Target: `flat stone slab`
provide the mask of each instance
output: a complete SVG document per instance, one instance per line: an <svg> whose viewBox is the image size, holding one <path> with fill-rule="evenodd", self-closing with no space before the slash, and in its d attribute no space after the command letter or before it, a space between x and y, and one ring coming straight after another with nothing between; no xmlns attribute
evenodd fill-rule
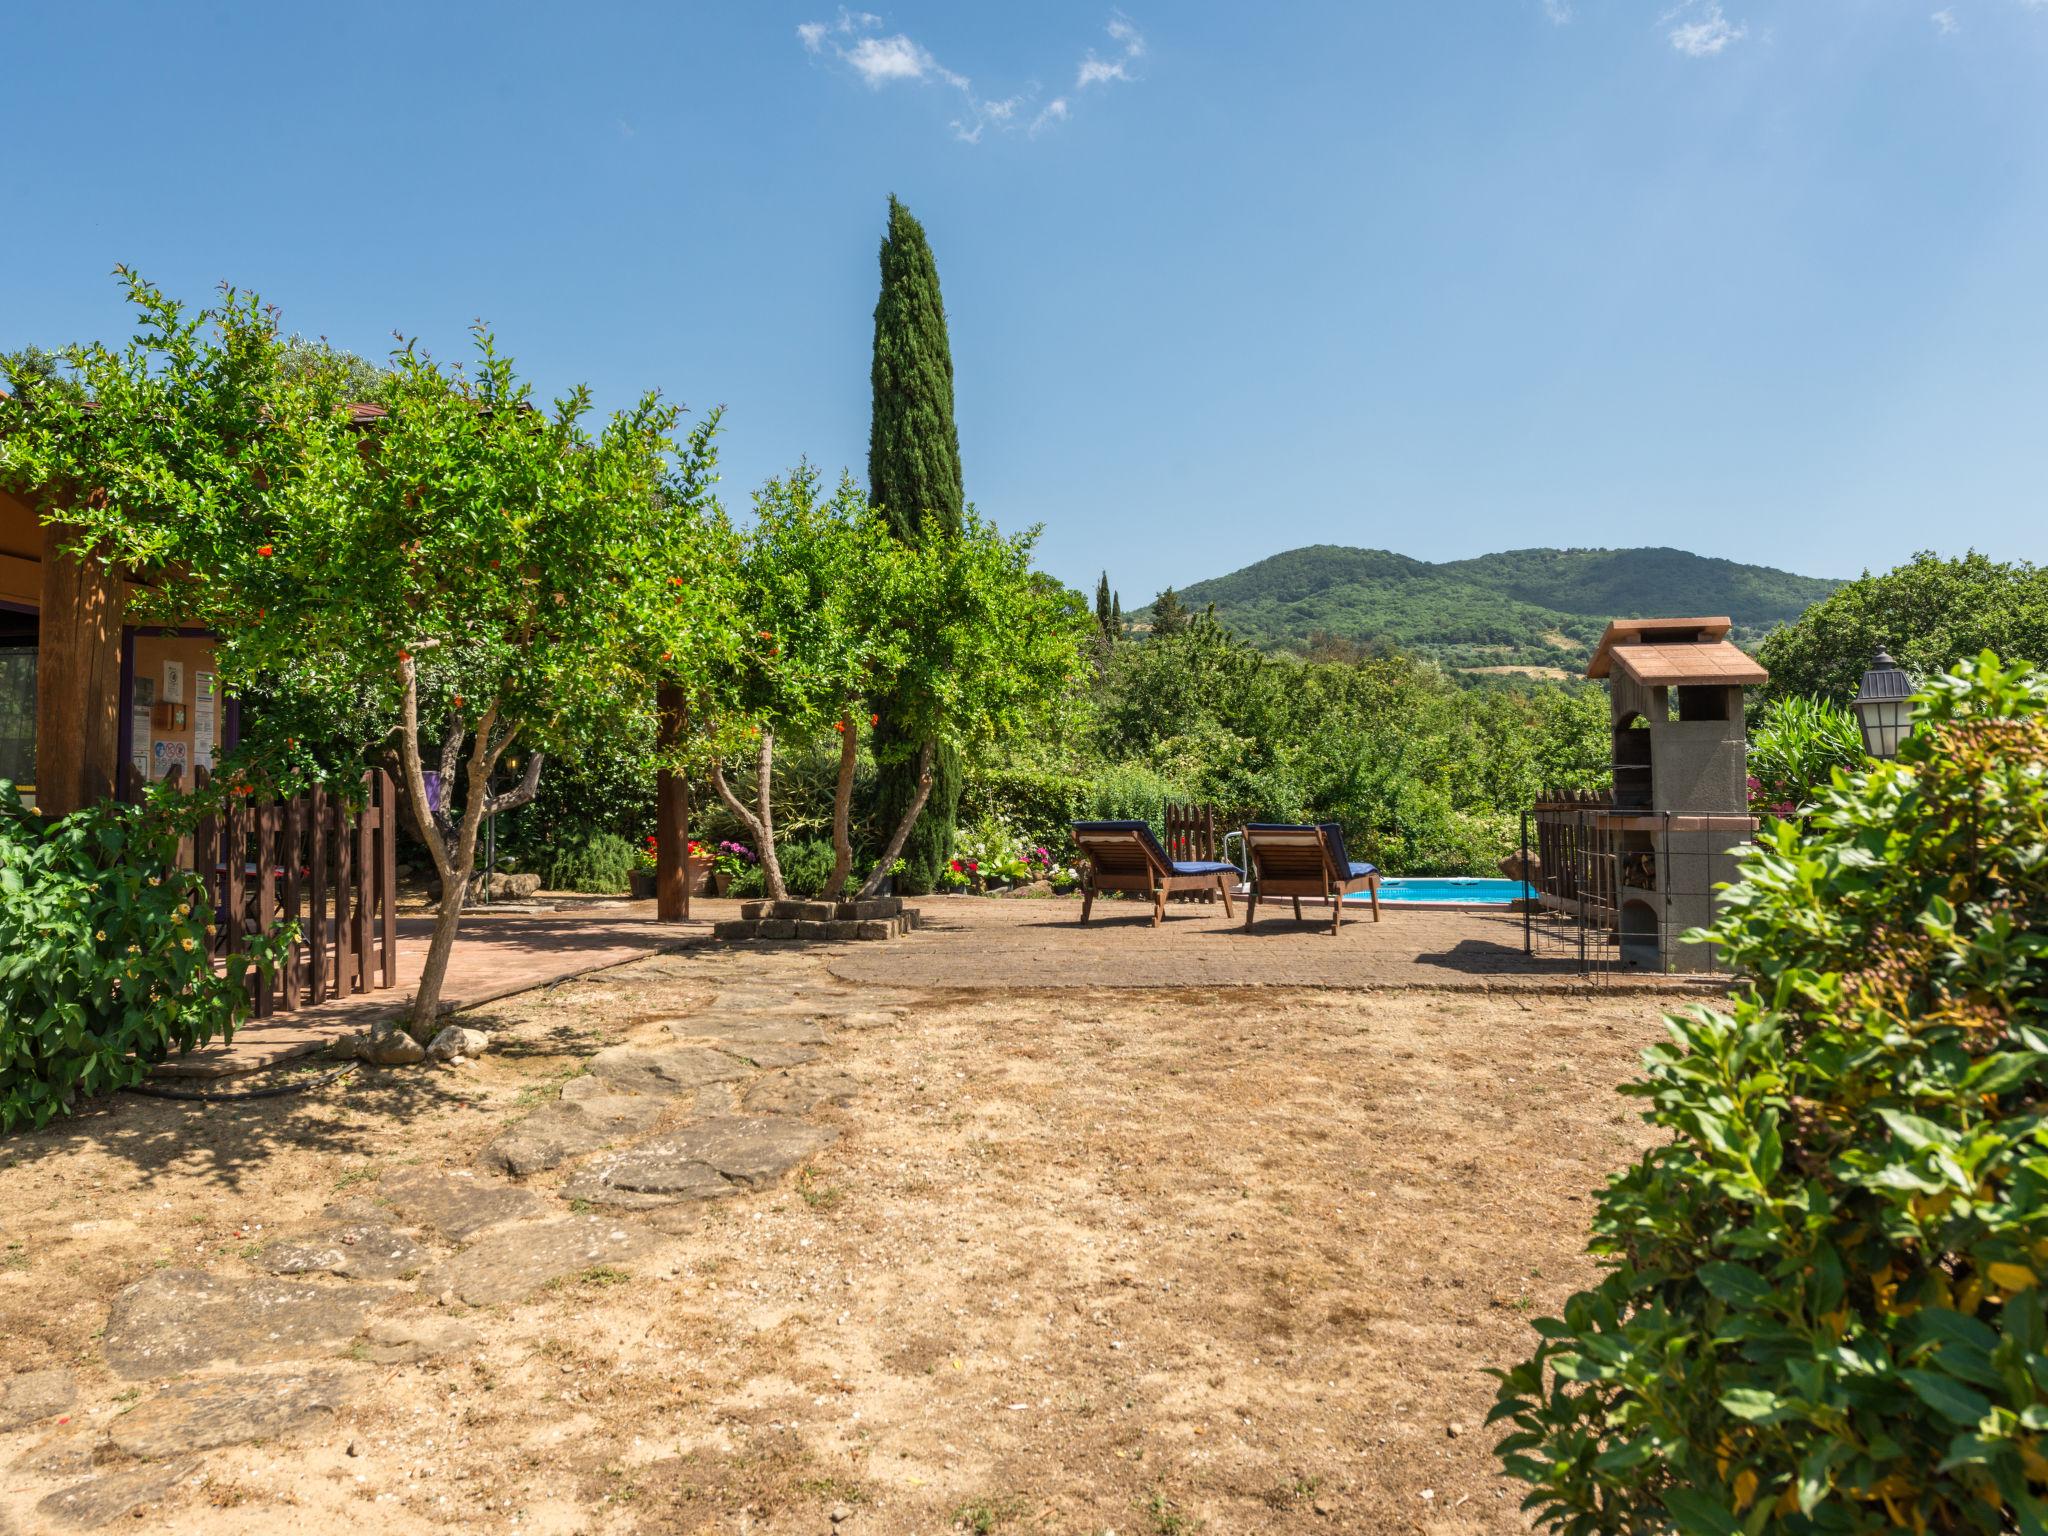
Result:
<svg viewBox="0 0 2048 1536"><path fill-rule="evenodd" d="M678 1045L654 1049L618 1045L601 1050L590 1060L589 1074L622 1092L670 1097L715 1083L735 1080L749 1076L747 1067L729 1055L706 1046Z"/></svg>
<svg viewBox="0 0 2048 1536"><path fill-rule="evenodd" d="M584 1215L488 1234L424 1278L421 1288L431 1293L452 1292L463 1302L478 1306L517 1301L547 1282L595 1267L629 1262L657 1245L660 1239L652 1232L605 1217Z"/></svg>
<svg viewBox="0 0 2048 1536"><path fill-rule="evenodd" d="M254 1373L177 1382L112 1422L108 1442L122 1453L142 1458L159 1459L236 1443L277 1440L315 1423L329 1420L358 1384L351 1373L332 1369L297 1373Z"/></svg>
<svg viewBox="0 0 2048 1536"><path fill-rule="evenodd" d="M820 1047L814 1045L779 1042L729 1042L723 1049L749 1066L763 1069L791 1067L812 1062L820 1056Z"/></svg>
<svg viewBox="0 0 2048 1536"><path fill-rule="evenodd" d="M683 1042L723 1043L742 1049L751 1045L780 1044L825 1045L830 1038L811 1013L735 1013L723 1012L663 1021L671 1034Z"/></svg>
<svg viewBox="0 0 2048 1536"><path fill-rule="evenodd" d="M743 1100L745 1110L756 1115L802 1116L827 1103L848 1104L859 1088L858 1082L848 1074L833 1068L824 1067L810 1070L780 1071L760 1079L747 1090Z"/></svg>
<svg viewBox="0 0 2048 1536"><path fill-rule="evenodd" d="M752 1188L770 1183L835 1139L837 1132L782 1116L738 1116L709 1119L634 1150L645 1153L659 1151L667 1155L706 1164L730 1181Z"/></svg>
<svg viewBox="0 0 2048 1536"><path fill-rule="evenodd" d="M196 1476L200 1466L195 1458L168 1465L151 1465L99 1476L45 1496L34 1508L52 1527L70 1530L88 1530L106 1527L163 1502L178 1485Z"/></svg>
<svg viewBox="0 0 2048 1536"><path fill-rule="evenodd" d="M579 1170L559 1191L563 1199L623 1209L646 1210L688 1202L721 1198L738 1192L738 1187L705 1162L659 1143L601 1156Z"/></svg>
<svg viewBox="0 0 2048 1536"><path fill-rule="evenodd" d="M533 1192L482 1179L468 1172L434 1172L418 1171L387 1179L379 1187L384 1198L402 1217L432 1227L458 1243L483 1229L509 1221L539 1216L549 1209L545 1201Z"/></svg>
<svg viewBox="0 0 2048 1536"><path fill-rule="evenodd" d="M359 1224L303 1241L286 1241L272 1244L263 1251L260 1262L274 1274L326 1273L354 1278L397 1279L412 1275L425 1266L430 1257L428 1250L408 1236L381 1225Z"/></svg>
<svg viewBox="0 0 2048 1536"><path fill-rule="evenodd" d="M478 1157L481 1165L519 1177L553 1168L567 1160L650 1128L667 1107L662 1099L648 1095L608 1092L600 1079L579 1079L567 1086L561 1099L540 1108L496 1138ZM580 1090L571 1098L570 1089Z"/></svg>
<svg viewBox="0 0 2048 1536"><path fill-rule="evenodd" d="M124 1380L174 1375L219 1362L248 1364L330 1354L360 1333L371 1313L398 1294L397 1287L328 1285L274 1278L230 1282L199 1270L162 1270L123 1290L112 1303L102 1340L102 1350L112 1370Z"/></svg>
<svg viewBox="0 0 2048 1536"><path fill-rule="evenodd" d="M377 1364L406 1364L450 1354L466 1352L477 1343L479 1336L476 1329L461 1320L439 1316L384 1318L371 1323L353 1353Z"/></svg>
<svg viewBox="0 0 2048 1536"><path fill-rule="evenodd" d="M78 1394L73 1373L61 1367L16 1373L0 1381L0 1434L62 1414L72 1406Z"/></svg>

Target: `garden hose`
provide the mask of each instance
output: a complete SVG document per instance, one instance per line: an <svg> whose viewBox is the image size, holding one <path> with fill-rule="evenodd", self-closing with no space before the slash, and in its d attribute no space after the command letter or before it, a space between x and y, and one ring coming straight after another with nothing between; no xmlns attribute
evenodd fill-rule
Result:
<svg viewBox="0 0 2048 1536"><path fill-rule="evenodd" d="M315 1077L261 1087L225 1092L175 1088L145 1083L130 1085L120 1091L161 1099L208 1102L228 1102L278 1097L326 1086L352 1073L356 1065L348 1064Z"/></svg>

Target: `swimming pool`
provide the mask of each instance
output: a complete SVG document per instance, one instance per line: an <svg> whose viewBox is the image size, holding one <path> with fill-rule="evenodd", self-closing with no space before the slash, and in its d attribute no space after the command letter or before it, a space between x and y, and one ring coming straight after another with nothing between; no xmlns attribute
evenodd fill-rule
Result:
<svg viewBox="0 0 2048 1536"><path fill-rule="evenodd" d="M1533 895L1532 889L1523 882L1504 878L1457 878L1391 877L1381 881L1380 899L1383 904L1405 905L1504 906ZM1368 894L1361 892L1346 897L1350 903L1370 903Z"/></svg>

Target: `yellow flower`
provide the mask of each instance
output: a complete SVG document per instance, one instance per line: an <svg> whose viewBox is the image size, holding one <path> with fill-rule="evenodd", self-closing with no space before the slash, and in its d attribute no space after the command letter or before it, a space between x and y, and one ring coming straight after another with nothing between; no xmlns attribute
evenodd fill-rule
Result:
<svg viewBox="0 0 2048 1536"><path fill-rule="evenodd" d="M181 946L186 952L192 950L194 946L194 942L192 938L188 936L181 939Z"/></svg>
<svg viewBox="0 0 2048 1536"><path fill-rule="evenodd" d="M104 942L107 937L105 930L98 930L96 933L96 940Z"/></svg>

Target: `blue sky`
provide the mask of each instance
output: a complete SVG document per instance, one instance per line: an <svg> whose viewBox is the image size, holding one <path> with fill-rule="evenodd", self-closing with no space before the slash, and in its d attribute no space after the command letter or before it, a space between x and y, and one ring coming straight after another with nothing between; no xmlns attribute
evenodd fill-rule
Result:
<svg viewBox="0 0 2048 1536"><path fill-rule="evenodd" d="M1887 565L1922 547L2048 560L2048 0L1452 0L1436 3L890 5L870 12L809 3L267 6L189 1L0 9L0 91L10 128L1 161L0 346L124 334L116 260L192 298L227 278L282 304L289 326L376 355L399 329L448 354L480 316L548 391L585 379L612 405L654 385L696 407L724 403L727 499L802 456L864 475L875 250L892 190L926 222L951 317L968 494L1004 526L1044 523L1043 564L1077 586L1106 566L1128 603L1305 542L1357 543L1439 560L1517 546L1667 544L1824 575Z"/></svg>

